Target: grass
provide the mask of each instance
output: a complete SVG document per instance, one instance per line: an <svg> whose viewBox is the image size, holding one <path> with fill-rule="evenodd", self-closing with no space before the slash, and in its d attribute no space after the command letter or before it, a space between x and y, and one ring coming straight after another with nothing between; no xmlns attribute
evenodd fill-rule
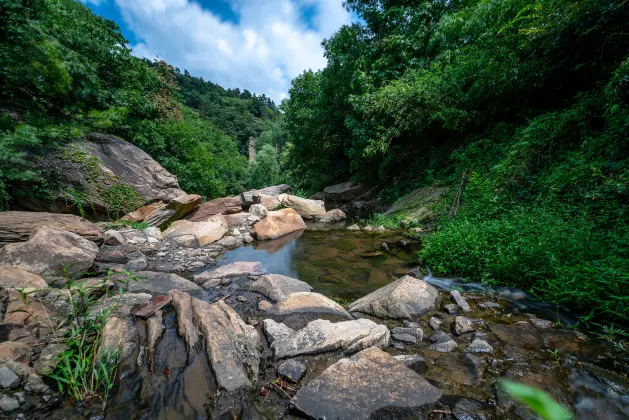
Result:
<svg viewBox="0 0 629 420"><path fill-rule="evenodd" d="M369 219L361 220L361 224L365 226L368 225L376 227L382 226L388 230L400 230L401 228L400 222L403 220L403 216L398 214L394 215L374 214Z"/></svg>
<svg viewBox="0 0 629 420"><path fill-rule="evenodd" d="M120 219L116 221L111 223L107 224L107 229L123 229L127 227L132 227L130 228L135 229L142 230L147 228L151 226L150 225L144 222L134 222Z"/></svg>

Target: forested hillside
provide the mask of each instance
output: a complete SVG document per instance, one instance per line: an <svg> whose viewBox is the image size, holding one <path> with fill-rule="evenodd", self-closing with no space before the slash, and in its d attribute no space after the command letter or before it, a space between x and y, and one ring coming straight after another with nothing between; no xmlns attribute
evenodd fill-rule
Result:
<svg viewBox="0 0 629 420"><path fill-rule="evenodd" d="M437 1L349 0L346 5L360 16L363 22L344 27L323 43L328 64L321 72L306 71L292 82L289 99L283 103L285 134L281 141L291 143L291 179L314 191L330 183L350 179L378 187L380 199L388 203L417 187L439 184L450 188L449 209L434 226L437 231L426 237L420 257L438 272L479 281L520 286L548 300L624 322L629 321L629 305L626 297L629 275L629 2L622 0L447 0Z"/></svg>
<svg viewBox="0 0 629 420"><path fill-rule="evenodd" d="M114 134L140 147L179 178L181 188L211 198L242 191L247 181L247 159L238 152L243 151L249 136L257 136L263 129L265 122L276 117L275 105L266 96L258 97L246 91L228 90L179 72L163 61L152 63L133 57L117 25L94 14L80 2L72 0L0 0L0 137L0 208L8 208L12 194L45 194L55 186L53 177L33 171L32 160L57 152L62 145L91 131Z"/></svg>

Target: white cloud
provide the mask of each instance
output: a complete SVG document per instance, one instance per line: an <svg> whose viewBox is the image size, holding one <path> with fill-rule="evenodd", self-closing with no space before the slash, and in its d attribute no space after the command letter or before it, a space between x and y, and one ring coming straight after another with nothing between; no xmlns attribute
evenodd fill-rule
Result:
<svg viewBox="0 0 629 420"><path fill-rule="evenodd" d="M247 89L258 94L264 93L278 102L285 97L292 79L306 69L316 70L326 66L320 41L329 37L344 24L349 23L352 17L342 6L342 0L230 0L230 4L237 17L238 24L225 20L190 0L115 0L128 27L139 41L133 48L134 54L149 58L159 57L182 70L187 69L190 73L228 88ZM315 12L310 17L310 25L304 20L304 6ZM92 2L105 0L82 0Z"/></svg>

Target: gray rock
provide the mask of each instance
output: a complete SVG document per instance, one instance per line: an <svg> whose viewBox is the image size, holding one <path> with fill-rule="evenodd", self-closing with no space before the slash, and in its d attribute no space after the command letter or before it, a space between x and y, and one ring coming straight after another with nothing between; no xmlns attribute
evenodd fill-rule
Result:
<svg viewBox="0 0 629 420"><path fill-rule="evenodd" d="M2 410L2 412L8 413L15 410L19 408L20 405L18 400L15 398L5 395L0 398L0 410Z"/></svg>
<svg viewBox="0 0 629 420"><path fill-rule="evenodd" d="M220 245L227 249L233 249L238 247L242 245L242 242L239 237L231 236L225 236L216 242L216 244Z"/></svg>
<svg viewBox="0 0 629 420"><path fill-rule="evenodd" d="M400 334L409 335L413 336L416 340L421 341L423 338L423 331L421 328L417 327L397 327L392 330L392 334Z"/></svg>
<svg viewBox="0 0 629 420"><path fill-rule="evenodd" d="M362 351L348 359L343 359L327 368L319 377L311 381L299 391L291 401L293 407L310 418L344 420L367 420L377 413L379 418L392 418L397 410L424 407L434 403L441 397L441 392L422 377L388 354L374 347Z"/></svg>
<svg viewBox="0 0 629 420"><path fill-rule="evenodd" d="M452 351L457 348L458 344L453 340L451 339L445 342L441 342L425 347L429 350L437 351L443 353L447 353Z"/></svg>
<svg viewBox="0 0 629 420"><path fill-rule="evenodd" d="M105 232L104 231L103 237L104 243L107 245L115 246L124 244L126 242L124 237L123 237L121 233L115 230L109 230Z"/></svg>
<svg viewBox="0 0 629 420"><path fill-rule="evenodd" d="M443 306L444 311L450 315L456 315L457 313L457 305L453 304L447 304Z"/></svg>
<svg viewBox="0 0 629 420"><path fill-rule="evenodd" d="M447 341L451 339L452 337L448 334L442 331L437 331L429 337L428 336L428 341L432 343L439 343Z"/></svg>
<svg viewBox="0 0 629 420"><path fill-rule="evenodd" d="M316 354L338 350L343 350L345 354L351 354L372 346L383 348L388 346L390 335L388 328L383 325L379 325L370 320L364 319L334 323L319 319L309 323L301 330L273 341L271 346L277 359L309 354Z"/></svg>
<svg viewBox="0 0 629 420"><path fill-rule="evenodd" d="M470 369L473 383L473 385L478 386L482 385L485 368L485 361L472 354L467 353L463 355L463 361L468 367Z"/></svg>
<svg viewBox="0 0 629 420"><path fill-rule="evenodd" d="M497 310L501 309L501 306L497 303L489 301L485 302L484 302L481 304L478 305L482 307L485 309L497 309ZM481 306L482 305L484 306Z"/></svg>
<svg viewBox="0 0 629 420"><path fill-rule="evenodd" d="M368 187L361 184L356 184L349 182L338 184L331 186L329 186L324 189L324 196L326 201L344 202L348 202L353 201L357 199L368 191Z"/></svg>
<svg viewBox="0 0 629 420"><path fill-rule="evenodd" d="M261 277L250 286L250 291L258 292L276 302L284 301L290 294L298 292L311 292L313 287L302 281L289 277L277 274L268 274Z"/></svg>
<svg viewBox="0 0 629 420"><path fill-rule="evenodd" d="M343 318L352 319L351 315L341 306L334 301L320 294L311 292L297 292L289 295L283 300L277 303L274 307L273 312L279 315L304 314L328 314Z"/></svg>
<svg viewBox="0 0 629 420"><path fill-rule="evenodd" d="M350 312L359 312L368 314L382 318L404 318L408 319L422 315L430 311L435 309L435 303L438 296L438 292L434 287L423 281L409 276L405 276L350 304L349 308Z"/></svg>
<svg viewBox="0 0 629 420"><path fill-rule="evenodd" d="M469 305L465 299L463 298L458 290L453 290L449 292L452 298L461 309L464 313L472 312L471 311L471 309Z"/></svg>
<svg viewBox="0 0 629 420"><path fill-rule="evenodd" d="M160 229L156 227L148 227L143 230L143 232L149 239L152 238L159 240L163 240L163 236L162 233Z"/></svg>
<svg viewBox="0 0 629 420"><path fill-rule="evenodd" d="M20 379L12 370L5 366L1 366L0 369L0 387L4 389L14 389L18 387L21 383Z"/></svg>
<svg viewBox="0 0 629 420"><path fill-rule="evenodd" d="M174 289L187 292L201 291L201 288L196 284L182 277L175 274L146 271L140 271L136 273L138 280L129 282L128 291L134 293L146 293L154 295L167 295L169 291ZM117 281L124 277L113 277Z"/></svg>
<svg viewBox="0 0 629 420"><path fill-rule="evenodd" d="M245 297L241 295L240 295L236 297L236 300L239 302L243 303L247 303L248 301L249 300Z"/></svg>
<svg viewBox="0 0 629 420"><path fill-rule="evenodd" d="M426 365L425 360L422 356L416 355L398 355L393 357L396 359L404 363L408 367L416 372L420 374L424 373L426 369Z"/></svg>
<svg viewBox="0 0 629 420"><path fill-rule="evenodd" d="M266 270L260 262L238 262L219 267L213 270L203 272L194 276L195 283L202 284L205 288L213 286L225 281L229 282L236 279L256 277L266 274Z"/></svg>
<svg viewBox="0 0 629 420"><path fill-rule="evenodd" d="M260 219L262 219L266 217L268 213L268 209L262 205L260 204L253 204L249 209L249 213L259 218Z"/></svg>
<svg viewBox="0 0 629 420"><path fill-rule="evenodd" d="M66 350L67 347L65 343L52 343L45 347L40 354L39 358L35 364L34 367L37 373L41 375L50 373L55 367L57 363L57 359L62 352Z"/></svg>
<svg viewBox="0 0 629 420"><path fill-rule="evenodd" d="M532 325L540 329L551 329L553 325L553 322L548 320L544 320L536 318L531 318L530 321Z"/></svg>
<svg viewBox="0 0 629 420"><path fill-rule="evenodd" d="M346 229L348 230L353 231L360 231L360 226L356 224L354 224L350 226Z"/></svg>
<svg viewBox="0 0 629 420"><path fill-rule="evenodd" d="M307 370L307 366L303 363L294 359L290 359L282 363L278 368L278 374L283 377L296 384L303 376Z"/></svg>
<svg viewBox="0 0 629 420"><path fill-rule="evenodd" d="M413 335L407 334L395 334L396 333L392 334L392 339L399 341L409 344L413 344L413 345L417 343L417 339L418 338Z"/></svg>
<svg viewBox="0 0 629 420"><path fill-rule="evenodd" d="M325 213L320 219L321 222L328 223L337 223L342 221L346 219L346 215L345 214L342 210L338 209L334 209Z"/></svg>
<svg viewBox="0 0 629 420"><path fill-rule="evenodd" d="M263 323L263 329L267 338L271 343L280 340L287 339L295 334L295 330L289 327L282 323L279 323L271 319L264 319L262 323Z"/></svg>
<svg viewBox="0 0 629 420"><path fill-rule="evenodd" d="M439 330L443 322L441 319L435 317L431 317L429 324L432 329L436 331Z"/></svg>
<svg viewBox="0 0 629 420"><path fill-rule="evenodd" d="M116 350L119 350L119 360L121 361L132 356L139 345L140 336L132 321L127 319L122 319L112 315L107 322L103 330L101 338L101 356L105 356L109 357L113 355Z"/></svg>
<svg viewBox="0 0 629 420"><path fill-rule="evenodd" d="M464 352L471 353L478 353L493 354L493 348L490 344L483 340L476 337Z"/></svg>
<svg viewBox="0 0 629 420"><path fill-rule="evenodd" d="M468 318L461 316L456 316L453 322L452 326L453 332L457 335L461 335L465 333L472 332L475 330L473 322Z"/></svg>
<svg viewBox="0 0 629 420"><path fill-rule="evenodd" d="M148 259L144 256L138 258L130 260L125 264L125 268L127 271L136 272L144 270L148 265Z"/></svg>

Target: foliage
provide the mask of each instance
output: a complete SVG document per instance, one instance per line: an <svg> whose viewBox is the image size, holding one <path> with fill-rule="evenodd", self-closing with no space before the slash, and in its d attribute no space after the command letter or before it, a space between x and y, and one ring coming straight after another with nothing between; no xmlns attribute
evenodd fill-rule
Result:
<svg viewBox="0 0 629 420"><path fill-rule="evenodd" d="M361 221L361 225L368 225L376 227L382 226L389 230L399 230L401 227L400 223L403 218L401 215L394 215L374 214L369 219Z"/></svg>
<svg viewBox="0 0 629 420"><path fill-rule="evenodd" d="M508 381L501 381L500 386L514 398L524 403L534 412L539 415L545 420L571 420L573 416L565 407L555 401L546 393L536 388L524 384Z"/></svg>
<svg viewBox="0 0 629 420"><path fill-rule="evenodd" d="M248 188L257 189L272 185L277 185L280 181L280 169L278 153L272 145L266 143L257 154L256 157L252 163L249 172Z"/></svg>

